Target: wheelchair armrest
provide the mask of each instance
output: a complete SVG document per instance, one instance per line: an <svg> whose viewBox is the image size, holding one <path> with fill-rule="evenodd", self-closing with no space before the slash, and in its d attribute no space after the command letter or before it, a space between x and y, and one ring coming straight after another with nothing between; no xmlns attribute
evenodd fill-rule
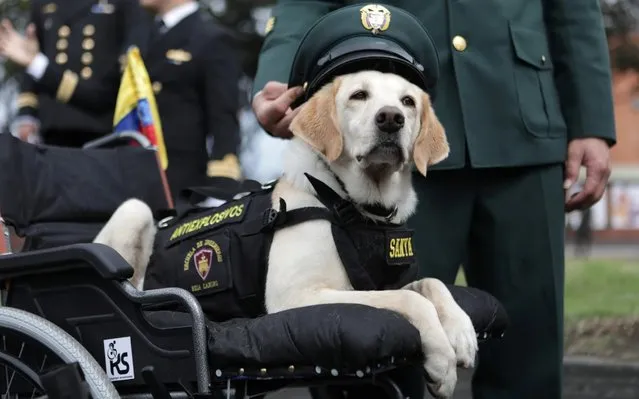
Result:
<svg viewBox="0 0 639 399"><path fill-rule="evenodd" d="M131 141L138 143L142 148L152 148L152 144L148 138L139 132L131 130L132 131L124 131L110 134L88 142L83 145L82 149L103 148L111 148L126 145Z"/></svg>
<svg viewBox="0 0 639 399"><path fill-rule="evenodd" d="M13 254L0 255L0 278L12 278L39 273L82 268L89 266L94 268L97 273L104 279L117 280L125 280L133 276L133 269L119 253L107 245L92 243L76 244L46 249Z"/></svg>

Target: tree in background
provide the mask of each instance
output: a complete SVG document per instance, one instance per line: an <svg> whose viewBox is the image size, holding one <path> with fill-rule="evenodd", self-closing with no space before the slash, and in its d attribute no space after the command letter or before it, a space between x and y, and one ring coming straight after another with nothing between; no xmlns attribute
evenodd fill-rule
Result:
<svg viewBox="0 0 639 399"><path fill-rule="evenodd" d="M602 10L606 27L606 35L612 40L622 42L630 41L633 35L637 33L637 29L639 18L639 0L602 0Z"/></svg>

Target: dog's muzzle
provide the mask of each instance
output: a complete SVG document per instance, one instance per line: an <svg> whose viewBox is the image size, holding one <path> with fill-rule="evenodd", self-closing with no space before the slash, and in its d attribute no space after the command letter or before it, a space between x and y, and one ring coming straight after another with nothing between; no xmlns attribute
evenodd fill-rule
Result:
<svg viewBox="0 0 639 399"><path fill-rule="evenodd" d="M369 165L375 165L386 164L390 166L398 166L404 162L404 155L401 147L399 143L399 138L396 134L394 137L388 137L387 134L381 133L377 143L365 157L366 160Z"/></svg>

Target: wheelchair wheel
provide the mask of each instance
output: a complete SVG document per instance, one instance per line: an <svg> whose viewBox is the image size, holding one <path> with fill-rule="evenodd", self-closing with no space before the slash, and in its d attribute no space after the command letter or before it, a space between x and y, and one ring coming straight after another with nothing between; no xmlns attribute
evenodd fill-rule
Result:
<svg viewBox="0 0 639 399"><path fill-rule="evenodd" d="M85 382L89 389L92 399L108 399L119 398L117 391L101 367L87 350L65 331L52 323L34 314L14 308L2 307L0 313L0 398L6 398L31 397L36 398L47 395L40 379L40 374L49 367L65 364L76 363L80 366Z"/></svg>

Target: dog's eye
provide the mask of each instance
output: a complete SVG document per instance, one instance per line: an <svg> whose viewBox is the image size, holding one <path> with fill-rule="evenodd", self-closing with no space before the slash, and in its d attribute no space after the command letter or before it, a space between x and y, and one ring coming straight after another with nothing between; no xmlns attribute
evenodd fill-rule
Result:
<svg viewBox="0 0 639 399"><path fill-rule="evenodd" d="M409 96L404 96L401 100L401 101L404 106L413 107L415 106L415 102L413 98Z"/></svg>
<svg viewBox="0 0 639 399"><path fill-rule="evenodd" d="M368 94L366 91L362 90L359 90L355 92L350 96L351 101L352 100L365 100L368 98Z"/></svg>

